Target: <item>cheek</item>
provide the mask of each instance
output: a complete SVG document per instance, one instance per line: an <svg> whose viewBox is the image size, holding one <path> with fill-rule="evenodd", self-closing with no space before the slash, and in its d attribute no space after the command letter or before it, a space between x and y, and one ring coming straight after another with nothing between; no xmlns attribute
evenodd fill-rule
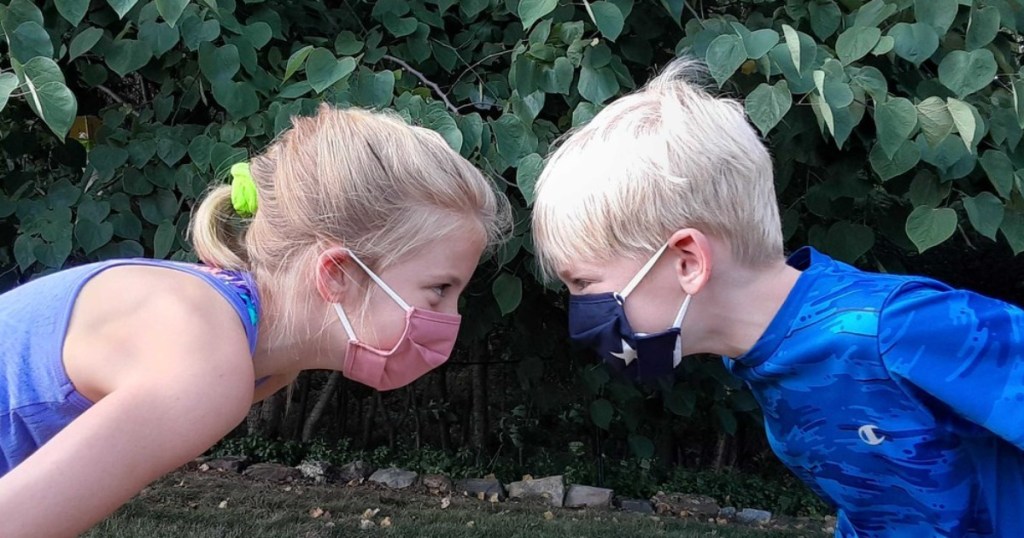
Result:
<svg viewBox="0 0 1024 538"><path fill-rule="evenodd" d="M366 344L387 351L396 345L405 328L405 312L384 293L376 293L369 303L365 315L360 317L361 322L357 329L357 337Z"/></svg>

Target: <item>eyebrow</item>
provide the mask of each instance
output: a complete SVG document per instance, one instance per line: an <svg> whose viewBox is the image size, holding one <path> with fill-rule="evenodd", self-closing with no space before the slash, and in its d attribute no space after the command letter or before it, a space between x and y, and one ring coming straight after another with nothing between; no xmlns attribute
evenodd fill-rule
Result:
<svg viewBox="0 0 1024 538"><path fill-rule="evenodd" d="M461 278L453 274L432 274L434 275L429 275L427 280L433 283L442 282L449 283L455 287L460 287L463 283Z"/></svg>

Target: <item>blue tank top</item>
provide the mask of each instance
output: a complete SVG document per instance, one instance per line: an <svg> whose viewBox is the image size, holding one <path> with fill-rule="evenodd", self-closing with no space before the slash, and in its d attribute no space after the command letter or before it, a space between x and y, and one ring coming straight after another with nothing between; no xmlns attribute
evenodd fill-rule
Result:
<svg viewBox="0 0 1024 538"><path fill-rule="evenodd" d="M251 352L255 352L260 305L255 283L248 274L222 270L194 264L158 260L128 259L106 261L72 268L39 278L0 295L0 477L16 466L92 405L90 401L78 392L69 379L62 360L63 345L72 309L82 287L92 278L104 270L117 266L138 265L172 268L201 278L221 294L233 307L242 321Z"/></svg>

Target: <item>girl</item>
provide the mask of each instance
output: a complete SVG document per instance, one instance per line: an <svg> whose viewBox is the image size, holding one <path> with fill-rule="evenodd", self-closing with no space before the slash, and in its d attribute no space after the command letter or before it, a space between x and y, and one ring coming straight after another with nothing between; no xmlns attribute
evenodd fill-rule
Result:
<svg viewBox="0 0 1024 538"><path fill-rule="evenodd" d="M0 296L0 537L71 536L85 531L158 477L195 458L243 420L250 406L289 384L304 369L331 369L380 391L404 386L447 360L458 331L457 301L486 247L496 243L508 219L507 206L481 174L432 131L407 125L394 115L322 107L315 117L301 118L250 165L259 207L251 218L240 218L249 210L227 185L214 189L195 211L191 232L201 265L154 260L111 260L47 275Z"/></svg>

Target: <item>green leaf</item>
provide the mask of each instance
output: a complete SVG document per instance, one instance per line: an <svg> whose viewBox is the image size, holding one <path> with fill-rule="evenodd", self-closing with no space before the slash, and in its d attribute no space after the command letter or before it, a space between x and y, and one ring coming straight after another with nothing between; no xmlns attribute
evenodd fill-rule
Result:
<svg viewBox="0 0 1024 538"><path fill-rule="evenodd" d="M596 425L601 429L608 430L614 413L614 409L611 403L605 399L598 399L591 402L590 409L590 415L593 422Z"/></svg>
<svg viewBox="0 0 1024 538"><path fill-rule="evenodd" d="M19 25L13 33L9 35L9 45L12 57L21 63L25 63L36 57L42 57L51 58L54 53L53 46L49 35L43 27L34 21L28 21Z"/></svg>
<svg viewBox="0 0 1024 538"><path fill-rule="evenodd" d="M922 23L898 23L887 34L894 39L893 49L896 55L919 66L934 54L939 45L939 36L935 31L933 27Z"/></svg>
<svg viewBox="0 0 1024 538"><path fill-rule="evenodd" d="M554 60L553 67L542 67L540 80L538 82L539 89L546 93L556 93L568 95L571 89L575 70L570 60L565 57L559 57Z"/></svg>
<svg viewBox="0 0 1024 538"><path fill-rule="evenodd" d="M1007 207L1000 229L1003 233L1015 256L1024 251L1024 213L1014 208ZM15 253L17 257L17 249Z"/></svg>
<svg viewBox="0 0 1024 538"><path fill-rule="evenodd" d="M26 75L26 84L29 88L30 96L28 100L30 106L36 114L40 116L55 135L62 140L70 130L77 112L77 101L74 95L62 82L52 81L36 86ZM48 58L36 57L31 63L37 60L49 60ZM28 70L26 65L26 74Z"/></svg>
<svg viewBox="0 0 1024 538"><path fill-rule="evenodd" d="M44 25L44 19L41 10L31 0L12 0L5 5L0 4L0 23L5 33L10 34L19 26L24 22L33 21L41 26Z"/></svg>
<svg viewBox="0 0 1024 538"><path fill-rule="evenodd" d="M214 142L211 138L205 135L199 135L190 142L188 148L188 154L193 163L201 170L205 170L209 166L211 157L211 152Z"/></svg>
<svg viewBox="0 0 1024 538"><path fill-rule="evenodd" d="M947 98L947 106L957 130L969 151L973 151L973 142L977 133L977 125L976 118L978 114L975 108L971 104L952 98Z"/></svg>
<svg viewBox="0 0 1024 538"><path fill-rule="evenodd" d="M238 48L234 45L227 45L220 47L216 47L207 42L200 44L199 53L199 64L202 74L214 85L231 81L240 68L240 61Z"/></svg>
<svg viewBox="0 0 1024 538"><path fill-rule="evenodd" d="M306 63L306 71L307 79L315 91L320 93L353 72L356 66L355 60L349 56L339 60L327 49L318 47L309 53Z"/></svg>
<svg viewBox="0 0 1024 538"><path fill-rule="evenodd" d="M878 43L875 48L871 51L874 56L881 56L887 54L895 49L895 39L890 35L885 35L880 38Z"/></svg>
<svg viewBox="0 0 1024 538"><path fill-rule="evenodd" d="M607 1L599 1L590 4L590 10L594 20L595 24L602 35L611 41L615 41L619 36L623 30L625 17L619 7L612 3Z"/></svg>
<svg viewBox="0 0 1024 538"><path fill-rule="evenodd" d="M103 31L99 28L91 27L86 29L77 35L72 40L69 47L69 59L72 60L91 50L102 37Z"/></svg>
<svg viewBox="0 0 1024 538"><path fill-rule="evenodd" d="M20 268L23 272L30 268L37 260L34 254L34 249L35 245L38 241L24 234L18 236L14 243L13 248L14 257Z"/></svg>
<svg viewBox="0 0 1024 538"><path fill-rule="evenodd" d="M847 65L865 56L875 48L881 36L881 30L875 27L865 27L855 26L848 29L841 34L837 40L836 45L836 51L839 58L843 65Z"/></svg>
<svg viewBox="0 0 1024 538"><path fill-rule="evenodd" d="M581 97L595 104L599 104L616 95L620 91L620 86L613 70L607 66L595 69L584 63L581 68L580 75L577 87Z"/></svg>
<svg viewBox="0 0 1024 538"><path fill-rule="evenodd" d="M212 145L210 156L210 164L214 171L214 177L219 178L226 177L232 165L239 162L245 161L248 157L248 152L242 148L236 148L222 142L217 142Z"/></svg>
<svg viewBox="0 0 1024 538"><path fill-rule="evenodd" d="M744 46L748 59L755 60L762 58L773 48L780 42L780 36L774 29L762 29L753 32L749 32L741 36L743 40Z"/></svg>
<svg viewBox="0 0 1024 538"><path fill-rule="evenodd" d="M56 7L61 16L65 18L73 26L78 26L84 17L89 7L89 0L55 0Z"/></svg>
<svg viewBox="0 0 1024 538"><path fill-rule="evenodd" d="M528 206L532 205L535 198L535 185L543 166L543 159L538 153L531 153L520 160L517 165L516 178L516 183Z"/></svg>
<svg viewBox="0 0 1024 538"><path fill-rule="evenodd" d="M860 87L875 99L876 103L887 101L888 89L888 82L879 70L871 66L867 66L862 68L849 68L850 74L850 82ZM916 122L916 116L914 121Z"/></svg>
<svg viewBox="0 0 1024 538"><path fill-rule="evenodd" d="M998 34L1000 27L1000 13L998 8L992 6L988 6L980 9L972 8L970 21L968 27L965 42L965 49L969 51L983 48L993 41Z"/></svg>
<svg viewBox="0 0 1024 538"><path fill-rule="evenodd" d="M212 91L214 98L227 112L230 117L235 120L247 117L257 112L259 108L259 100L253 85L249 83L226 81L212 84Z"/></svg>
<svg viewBox="0 0 1024 538"><path fill-rule="evenodd" d="M934 165L937 169L941 177L948 180L961 178L973 171L978 160L966 147L958 135L953 134L947 137L937 145L930 144L924 136L919 136L917 141L921 154L922 161Z"/></svg>
<svg viewBox="0 0 1024 538"><path fill-rule="evenodd" d="M1012 84L1012 93L1014 101L1014 109L1016 113L1018 123L1021 128L1024 129L1024 80L1015 80Z"/></svg>
<svg viewBox="0 0 1024 538"><path fill-rule="evenodd" d="M993 83L997 70L997 65L993 53L985 48L968 52L959 50L951 52L943 59L939 66L939 81L961 98L984 88Z"/></svg>
<svg viewBox="0 0 1024 538"><path fill-rule="evenodd" d="M963 202L969 220L974 228L982 235L994 241L1004 217L1004 206L1002 201L990 192L982 192L978 196L965 198Z"/></svg>
<svg viewBox="0 0 1024 538"><path fill-rule="evenodd" d="M303 64L309 55L315 48L311 45L307 45L295 51L289 58L286 65L285 75L282 81L287 81Z"/></svg>
<svg viewBox="0 0 1024 538"><path fill-rule="evenodd" d="M165 136L158 139L156 144L157 150L157 156L168 166L173 166L184 157L187 152L187 147L181 141Z"/></svg>
<svg viewBox="0 0 1024 538"><path fill-rule="evenodd" d="M353 96L357 103L366 106L381 108L389 106L394 96L395 77L392 71L386 70L375 73L364 69L359 75L353 89Z"/></svg>
<svg viewBox="0 0 1024 538"><path fill-rule="evenodd" d="M835 33L838 29L841 23L842 15L840 8L834 1L830 0L826 2L808 2L808 8L812 30L819 39L823 41Z"/></svg>
<svg viewBox="0 0 1024 538"><path fill-rule="evenodd" d="M890 4L882 0L873 0L861 6L856 12L854 23L855 26L877 27L882 22L899 10L896 5Z"/></svg>
<svg viewBox="0 0 1024 538"><path fill-rule="evenodd" d="M139 38L149 46L154 56L159 58L169 51L179 42L181 38L179 29L170 26L165 22L159 22L152 20L141 24L139 30Z"/></svg>
<svg viewBox="0 0 1024 538"><path fill-rule="evenodd" d="M522 299L522 283L519 277L503 271L495 280L492 285L492 293L503 315L507 315L515 311L518 307Z"/></svg>
<svg viewBox="0 0 1024 538"><path fill-rule="evenodd" d="M243 34L250 42L256 50L260 50L269 43L273 36L273 29L265 22L259 21L245 26L243 30Z"/></svg>
<svg viewBox="0 0 1024 538"><path fill-rule="evenodd" d="M673 413L679 416L686 417L691 417L696 405L696 392L679 386L676 386L673 390L667 393L664 397L664 403L666 408Z"/></svg>
<svg viewBox="0 0 1024 538"><path fill-rule="evenodd" d="M734 34L723 34L713 40L707 50L706 61L711 75L721 87L747 59L747 55L742 38Z"/></svg>
<svg viewBox="0 0 1024 538"><path fill-rule="evenodd" d="M518 15L522 22L524 29L528 29L536 22L553 11L557 5L557 0L520 0L518 7Z"/></svg>
<svg viewBox="0 0 1024 538"><path fill-rule="evenodd" d="M109 222L98 222L88 218L84 218L80 217L76 223L74 233L79 245L87 256L91 254L112 240L114 232L114 226Z"/></svg>
<svg viewBox="0 0 1024 538"><path fill-rule="evenodd" d="M931 25L935 29L938 34L946 34L957 15L959 0L914 0L915 14L917 21Z"/></svg>
<svg viewBox="0 0 1024 538"><path fill-rule="evenodd" d="M155 0L157 10L169 26L173 28L184 11L190 0Z"/></svg>
<svg viewBox="0 0 1024 538"><path fill-rule="evenodd" d="M922 169L916 175L911 183L909 191L909 199L914 207L921 206L936 208L944 202L951 192L951 183L940 181L935 174L928 170Z"/></svg>
<svg viewBox="0 0 1024 538"><path fill-rule="evenodd" d="M947 105L941 98L933 96L926 99L917 105L918 114L921 130L929 144L934 147L941 143L951 133L954 126L954 122Z"/></svg>
<svg viewBox="0 0 1024 538"><path fill-rule="evenodd" d="M997 150L988 150L981 156L980 163L998 194L1003 198L1009 200L1014 182L1015 173L1013 164L1005 152Z"/></svg>
<svg viewBox="0 0 1024 538"><path fill-rule="evenodd" d="M104 59L109 68L122 77L143 67L151 60L152 54L150 47L143 41L131 39L121 39L115 41L107 48Z"/></svg>
<svg viewBox="0 0 1024 538"><path fill-rule="evenodd" d="M123 19L126 14L134 7L138 0L107 0L107 2L115 11L118 15L119 19Z"/></svg>
<svg viewBox="0 0 1024 538"><path fill-rule="evenodd" d="M795 67L798 73L802 72L804 66L802 62L803 48L799 34L794 28L784 23L782 26L784 32L786 43L792 63Z"/></svg>
<svg viewBox="0 0 1024 538"><path fill-rule="evenodd" d="M18 87L19 83L17 76L9 72L0 73L0 112L4 109L11 93Z"/></svg>
<svg viewBox="0 0 1024 538"><path fill-rule="evenodd" d="M187 48L191 51L197 51L201 43L215 40L220 34L221 29L220 24L217 20L202 20L196 16L186 16L180 20L180 29L182 41Z"/></svg>
<svg viewBox="0 0 1024 538"><path fill-rule="evenodd" d="M761 84L749 94L745 102L745 108L750 119L756 125L763 135L767 135L789 111L793 102L792 95L785 80L781 80L774 86L765 83Z"/></svg>
<svg viewBox="0 0 1024 538"><path fill-rule="evenodd" d="M415 17L400 17L393 13L388 13L383 16L382 20L386 29L395 37L404 37L413 34L417 30L419 23Z"/></svg>
<svg viewBox="0 0 1024 538"><path fill-rule="evenodd" d="M848 221L841 221L832 225L829 229L825 239L828 253L839 260L849 263L854 263L871 249L875 242L875 233L870 227L860 224L855 224Z"/></svg>
<svg viewBox="0 0 1024 538"><path fill-rule="evenodd" d="M176 228L172 220L164 220L157 228L154 238L154 257L160 259L164 259L170 252L173 247L177 234Z"/></svg>
<svg viewBox="0 0 1024 538"><path fill-rule="evenodd" d="M918 116L917 108L906 98L891 98L884 102L876 104L874 117L878 142L888 159L892 159L895 154L907 141L917 126Z"/></svg>
<svg viewBox="0 0 1024 538"><path fill-rule="evenodd" d="M439 103L434 103L420 119L423 127L433 130L439 133L453 150L457 152L461 151L463 139L462 133L455 121L444 106Z"/></svg>
<svg viewBox="0 0 1024 538"><path fill-rule="evenodd" d="M628 443L634 455L640 459L649 459L653 458L655 450L653 442L648 438L642 435L634 434L630 434L628 438Z"/></svg>
<svg viewBox="0 0 1024 538"><path fill-rule="evenodd" d="M897 150L893 157L889 157L879 143L872 148L869 159L872 168L883 182L903 174L911 169L921 161L921 151L914 141L908 140Z"/></svg>
<svg viewBox="0 0 1024 538"><path fill-rule="evenodd" d="M925 206L915 208L906 221L906 233L921 253L940 244L952 236L956 229L958 220L955 210L948 208L933 209Z"/></svg>

